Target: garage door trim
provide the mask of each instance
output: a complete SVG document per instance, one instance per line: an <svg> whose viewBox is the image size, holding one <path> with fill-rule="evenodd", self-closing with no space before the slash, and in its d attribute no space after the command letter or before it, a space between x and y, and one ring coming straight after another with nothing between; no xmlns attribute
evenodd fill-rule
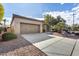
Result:
<svg viewBox="0 0 79 59"><path fill-rule="evenodd" d="M40 33L40 24L32 24L32 23L22 23L22 22L20 23L20 32L21 34L29 34L29 33ZM28 29L24 27L27 25ZM31 29L36 29L31 31ZM34 27L32 28L32 25L33 25ZM24 24L25 26L23 27ZM21 24L23 24L22 26ZM24 30L24 28L26 29ZM36 25L36 26L35 25ZM29 26L29 27L28 26ZM31 28L30 28L31 27ZM27 30L27 31L26 31ZM28 30L29 30L29 31ZM24 32L23 32L24 31ZM26 32L25 31L26 31ZM32 32L33 31L33 32Z"/></svg>

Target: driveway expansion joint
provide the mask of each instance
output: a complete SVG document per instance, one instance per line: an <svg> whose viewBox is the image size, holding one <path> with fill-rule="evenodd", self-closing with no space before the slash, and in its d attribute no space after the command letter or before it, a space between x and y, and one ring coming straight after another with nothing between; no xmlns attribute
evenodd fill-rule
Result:
<svg viewBox="0 0 79 59"><path fill-rule="evenodd" d="M75 48L76 47L77 39L76 41L71 52L70 56L72 56Z"/></svg>
<svg viewBox="0 0 79 59"><path fill-rule="evenodd" d="M53 44L51 42L51 44L41 49L42 50L46 48L51 45ZM64 39L62 39L60 40L59 40L53 43L54 44L62 40Z"/></svg>

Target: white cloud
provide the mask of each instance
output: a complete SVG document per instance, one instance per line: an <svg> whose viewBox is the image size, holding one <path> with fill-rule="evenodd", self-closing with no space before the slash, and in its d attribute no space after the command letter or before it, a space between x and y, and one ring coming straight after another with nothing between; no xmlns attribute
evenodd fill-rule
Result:
<svg viewBox="0 0 79 59"><path fill-rule="evenodd" d="M49 14L55 17L55 18L59 15L66 20L66 23L70 25L72 24L72 18L73 20L72 13L73 12L65 11L61 11L63 12L57 11L54 11L50 12L44 12L43 15L48 14Z"/></svg>
<svg viewBox="0 0 79 59"><path fill-rule="evenodd" d="M44 20L44 18L33 18L39 20Z"/></svg>
<svg viewBox="0 0 79 59"><path fill-rule="evenodd" d="M79 3L76 7L72 8L72 11L75 11L79 9Z"/></svg>
<svg viewBox="0 0 79 59"><path fill-rule="evenodd" d="M65 3L62 3L64 2L60 3L62 5Z"/></svg>
<svg viewBox="0 0 79 59"><path fill-rule="evenodd" d="M76 4L78 5L70 10L72 11L54 11L48 12L44 12L43 15L48 14L49 14L55 17L59 15L63 18L65 19L67 24L72 25L73 24L73 13L75 13L74 18L75 22L74 23L78 23L79 25L79 4Z"/></svg>
<svg viewBox="0 0 79 59"><path fill-rule="evenodd" d="M73 8L72 7L72 11L75 11L72 13L75 13L75 23L78 23L79 25L79 4L77 4L77 6Z"/></svg>

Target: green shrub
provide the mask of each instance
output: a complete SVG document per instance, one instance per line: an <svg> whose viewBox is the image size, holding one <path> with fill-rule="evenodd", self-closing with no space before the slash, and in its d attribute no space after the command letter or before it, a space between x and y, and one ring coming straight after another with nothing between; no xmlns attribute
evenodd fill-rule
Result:
<svg viewBox="0 0 79 59"><path fill-rule="evenodd" d="M53 26L54 31L61 33L62 30L64 29L65 25L63 22L61 22L57 23L57 24Z"/></svg>
<svg viewBox="0 0 79 59"><path fill-rule="evenodd" d="M4 33L2 36L3 41L7 41L10 40L18 38L17 37L15 34L11 33Z"/></svg>
<svg viewBox="0 0 79 59"><path fill-rule="evenodd" d="M4 30L1 26L0 29L0 35L3 30L4 32Z"/></svg>

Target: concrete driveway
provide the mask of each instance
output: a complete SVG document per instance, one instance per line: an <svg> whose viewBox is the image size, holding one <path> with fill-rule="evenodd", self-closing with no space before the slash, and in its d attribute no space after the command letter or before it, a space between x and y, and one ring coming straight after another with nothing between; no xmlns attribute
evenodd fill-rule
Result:
<svg viewBox="0 0 79 59"><path fill-rule="evenodd" d="M35 43L43 41L51 38L52 37L48 36L50 34L43 33L39 34L37 33L35 34L23 34L22 36L26 39L32 43Z"/></svg>
<svg viewBox="0 0 79 59"><path fill-rule="evenodd" d="M76 52L75 54L73 50L75 49L76 44L76 40L67 38L61 37L56 36L45 33L38 33L36 34L23 34L22 37L23 37L27 40L29 41L34 45L45 53L50 56L65 56L76 55ZM79 55L78 52L77 54ZM78 43L77 44L78 46ZM73 53L74 53L74 54L73 55Z"/></svg>

